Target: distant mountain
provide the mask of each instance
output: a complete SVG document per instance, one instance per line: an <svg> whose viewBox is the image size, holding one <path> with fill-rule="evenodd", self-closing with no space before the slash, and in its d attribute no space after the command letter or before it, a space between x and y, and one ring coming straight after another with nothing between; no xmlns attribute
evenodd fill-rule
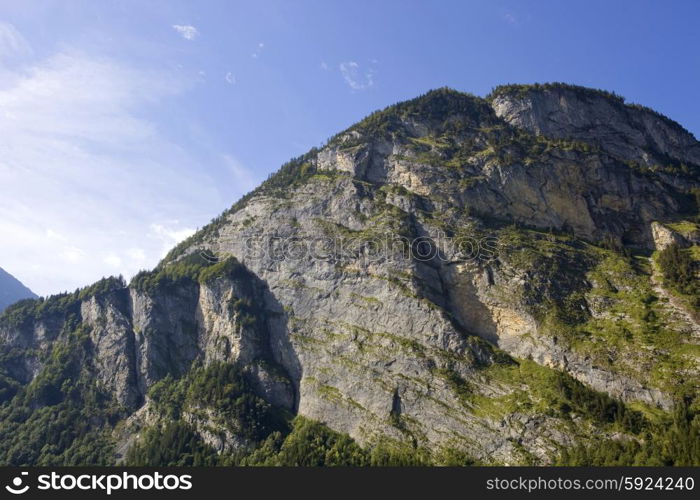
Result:
<svg viewBox="0 0 700 500"><path fill-rule="evenodd" d="M18 280L0 267L0 312L8 306L22 299L31 298L37 298L37 295L33 293L30 289L25 286Z"/></svg>

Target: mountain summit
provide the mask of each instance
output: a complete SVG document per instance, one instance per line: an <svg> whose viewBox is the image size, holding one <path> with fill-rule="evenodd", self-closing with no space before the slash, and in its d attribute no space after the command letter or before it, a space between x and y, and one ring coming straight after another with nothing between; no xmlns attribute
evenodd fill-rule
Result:
<svg viewBox="0 0 700 500"><path fill-rule="evenodd" d="M563 84L502 86L485 98L442 88L375 113L282 168L260 186L175 249L152 271L139 273L129 285L113 277L75 293L17 304L0 317L2 391L0 456L3 463L113 463L120 459L132 464L234 463L280 465L366 464L567 463L614 460L625 463L690 463L697 460L700 329L699 248L700 142L674 121L611 93ZM63 427L40 437L34 430L43 425Z"/></svg>

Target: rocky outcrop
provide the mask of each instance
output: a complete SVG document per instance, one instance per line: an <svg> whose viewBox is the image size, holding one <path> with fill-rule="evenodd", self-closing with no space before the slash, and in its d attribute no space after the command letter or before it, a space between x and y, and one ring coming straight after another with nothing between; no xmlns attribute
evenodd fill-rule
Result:
<svg viewBox="0 0 700 500"><path fill-rule="evenodd" d="M660 251L665 249L672 245L676 244L682 247L687 246L688 244L687 240L680 234L660 223L656 222L652 222L651 226L653 238L656 250Z"/></svg>

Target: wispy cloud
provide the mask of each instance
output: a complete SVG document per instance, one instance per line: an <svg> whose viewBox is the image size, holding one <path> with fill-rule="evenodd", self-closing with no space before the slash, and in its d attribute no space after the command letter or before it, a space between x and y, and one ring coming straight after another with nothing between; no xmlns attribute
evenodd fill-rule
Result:
<svg viewBox="0 0 700 500"><path fill-rule="evenodd" d="M265 48L265 44L263 42L259 42L257 45L255 50L251 55L252 58L258 58L261 54L264 48Z"/></svg>
<svg viewBox="0 0 700 500"><path fill-rule="evenodd" d="M197 28L191 25L180 25L176 24L171 27L176 30L183 38L190 41L195 39L199 36L199 32Z"/></svg>
<svg viewBox="0 0 700 500"><path fill-rule="evenodd" d="M236 76L231 72L227 72L224 78L224 79L228 84L235 85L237 82Z"/></svg>
<svg viewBox="0 0 700 500"><path fill-rule="evenodd" d="M197 221L207 220L222 206L217 180L203 173L196 159L166 137L155 124L144 117L149 108L184 94L194 83L183 79L182 75L137 68L120 62L66 49L62 52L36 63L13 70L1 68L7 77L0 88L0 182L3 188L0 209L0 263L38 293L45 294L86 285L106 274L132 275L140 269L153 266L168 248L191 233ZM228 169L228 163L220 159L222 169Z"/></svg>
<svg viewBox="0 0 700 500"><path fill-rule="evenodd" d="M249 169L245 167L236 159L230 155L223 155L222 159L227 169L229 174L232 178L234 186L241 192L247 192L259 185L260 179L252 173Z"/></svg>
<svg viewBox="0 0 700 500"><path fill-rule="evenodd" d="M516 25L520 23L519 17L516 13L510 10L507 10L503 12L502 19L508 24L512 25Z"/></svg>
<svg viewBox="0 0 700 500"><path fill-rule="evenodd" d="M27 41L13 25L8 23L0 22L0 57L6 58L30 54L32 51L31 47Z"/></svg>
<svg viewBox="0 0 700 500"><path fill-rule="evenodd" d="M342 62L339 66L340 71L347 85L354 91L366 90L374 85L374 77L376 73L375 69L372 67L362 69L358 62L352 61L348 61L346 62Z"/></svg>

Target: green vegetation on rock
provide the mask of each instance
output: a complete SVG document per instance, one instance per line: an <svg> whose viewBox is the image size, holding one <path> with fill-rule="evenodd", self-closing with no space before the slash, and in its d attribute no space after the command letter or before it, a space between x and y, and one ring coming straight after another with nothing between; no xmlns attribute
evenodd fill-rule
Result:
<svg viewBox="0 0 700 500"><path fill-rule="evenodd" d="M36 465L106 465L113 462L113 444L110 434L110 428L122 415L121 409L108 393L95 384L95 374L90 355L91 344L87 330L79 328L69 334L65 341L55 343L43 368L35 378L26 386L17 383L6 374L1 379L5 386L3 401L0 408L0 463L13 466ZM4 361L13 353L8 353L3 349L0 360Z"/></svg>
<svg viewBox="0 0 700 500"><path fill-rule="evenodd" d="M691 307L700 312L700 278L697 276L700 272L700 260L696 255L695 247L687 249L683 249L676 243L669 245L669 246L658 253L656 260L662 273L666 285L674 291L687 299Z"/></svg>

